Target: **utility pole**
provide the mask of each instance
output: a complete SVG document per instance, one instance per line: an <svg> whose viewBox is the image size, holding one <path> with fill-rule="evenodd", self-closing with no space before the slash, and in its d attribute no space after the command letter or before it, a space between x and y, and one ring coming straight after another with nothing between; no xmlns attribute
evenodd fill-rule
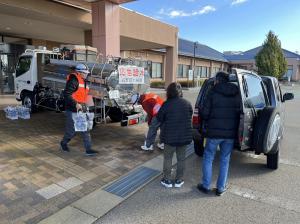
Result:
<svg viewBox="0 0 300 224"><path fill-rule="evenodd" d="M195 42L194 43L194 50L193 65L193 87L195 87L195 75L196 61L196 51L198 43L197 41Z"/></svg>

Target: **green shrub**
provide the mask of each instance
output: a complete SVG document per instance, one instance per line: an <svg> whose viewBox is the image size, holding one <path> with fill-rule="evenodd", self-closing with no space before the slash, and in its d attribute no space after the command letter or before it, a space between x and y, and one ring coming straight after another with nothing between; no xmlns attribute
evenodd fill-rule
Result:
<svg viewBox="0 0 300 224"><path fill-rule="evenodd" d="M151 88L165 88L165 81L152 81L150 85ZM178 81L181 85L182 87L186 88L190 87L189 88L193 87L193 81L191 80L189 81L185 80L180 80L182 81ZM199 79L201 80L196 80L194 81L195 85L196 86L197 86L197 82L198 82L198 86L202 86L204 82L207 79Z"/></svg>
<svg viewBox="0 0 300 224"><path fill-rule="evenodd" d="M152 81L150 85L151 88L164 88L165 84L165 81Z"/></svg>
<svg viewBox="0 0 300 224"><path fill-rule="evenodd" d="M194 80L194 85L192 80L190 81L185 80L187 81L178 81L181 85L181 86L185 88L189 87L198 86L202 86L204 82L206 79L202 79L198 80Z"/></svg>

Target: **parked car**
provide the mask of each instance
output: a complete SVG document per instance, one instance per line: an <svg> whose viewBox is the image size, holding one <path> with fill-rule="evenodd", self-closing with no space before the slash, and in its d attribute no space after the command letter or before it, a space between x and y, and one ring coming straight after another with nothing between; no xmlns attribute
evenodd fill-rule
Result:
<svg viewBox="0 0 300 224"><path fill-rule="evenodd" d="M268 76L259 76L253 72L240 69L232 69L232 74L230 74L230 82L235 84L239 87L240 91L241 106L242 112L240 115L240 121L238 133L235 143L235 148L241 151L252 151L258 155L262 153L266 155L267 159L267 167L271 169L278 169L280 148L280 144L284 134L283 128L284 120L284 112L283 103L294 98L293 93L285 93L283 96L281 90L278 80L276 78ZM205 122L200 118L199 109L203 106L204 100L212 87L214 82L214 78L210 78L204 82L197 99L193 116L193 133L195 152L198 156L202 156L205 143L205 139L203 135L203 131L205 127Z"/></svg>

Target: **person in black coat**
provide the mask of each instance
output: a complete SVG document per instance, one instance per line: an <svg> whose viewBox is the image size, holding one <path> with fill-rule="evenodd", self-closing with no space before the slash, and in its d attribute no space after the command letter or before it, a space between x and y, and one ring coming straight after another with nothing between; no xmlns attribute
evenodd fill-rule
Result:
<svg viewBox="0 0 300 224"><path fill-rule="evenodd" d="M199 190L206 193L210 192L210 188L212 173L212 165L217 148L219 145L221 151L219 176L217 182L216 194L219 196L223 194L226 190L226 186L231 153L234 145L234 141L237 137L238 128L240 115L241 101L239 89L235 84L229 82L229 75L224 72L217 72L214 85L208 94L205 100L202 108L199 108L201 118L204 120L204 134L207 139L204 151L202 169L203 174L202 181L198 186Z"/></svg>
<svg viewBox="0 0 300 224"><path fill-rule="evenodd" d="M167 99L161 107L157 116L157 120L161 123L161 142L165 143L164 156L164 161L163 172L164 176L161 182L162 185L169 188L173 186L173 182L171 180L171 176L172 160L174 152L176 152L177 160L177 172L174 187L181 187L184 183L183 179L184 167L185 154L187 146L192 142L192 124L191 120L193 111L191 104L186 100L182 98L182 89L180 84L174 82L169 85L167 89Z"/></svg>

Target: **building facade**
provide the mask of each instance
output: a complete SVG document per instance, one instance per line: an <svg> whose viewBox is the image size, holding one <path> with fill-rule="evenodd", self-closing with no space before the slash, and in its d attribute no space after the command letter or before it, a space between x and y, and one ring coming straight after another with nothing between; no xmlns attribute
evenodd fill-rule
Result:
<svg viewBox="0 0 300 224"><path fill-rule="evenodd" d="M250 70L257 71L257 69L255 61L255 57L261 49L262 48L261 46L244 52L224 52L225 57L231 65L232 67L236 67L245 69ZM284 77L288 79L290 77L291 81L299 81L300 79L300 55L289 51L284 49L282 49L285 58L288 64L288 69Z"/></svg>
<svg viewBox="0 0 300 224"><path fill-rule="evenodd" d="M177 81L186 82L189 78L189 71L193 69L193 80L190 81L203 79L211 77L217 72L221 70L227 70L228 66L228 62L223 54L205 45L187 40L179 38L178 41L178 60L176 78ZM145 61L145 67L149 70L151 77L152 82L157 82L164 81L166 70L165 68L166 54L165 50L162 49L158 50L130 51L122 51L120 55L124 58L134 58L139 59Z"/></svg>
<svg viewBox="0 0 300 224"><path fill-rule="evenodd" d="M176 74L178 54L178 28L124 8L118 5L134 0L35 0L0 0L0 41L1 45L0 49L6 49L11 48L3 45L10 44L33 45L34 47L41 46L45 46L49 49L54 47L58 47L63 44L89 45L97 48L98 52L106 56L111 55L116 56L120 56L121 51L131 50L135 51L147 49L166 49L165 57L166 83L170 83L176 79ZM0 50L1 57L0 92L11 92L12 87L7 88L8 79L11 79L11 74L6 71L7 64L14 64L7 61L9 56L16 58L19 52Z"/></svg>
<svg viewBox="0 0 300 224"><path fill-rule="evenodd" d="M136 58L144 60L153 80L164 81L165 85L176 80L187 80L189 70L194 70L194 78L200 78L209 77L217 71L226 67L226 60L221 53L206 46L178 38L178 28L119 6L121 4L132 0L41 0L0 0L0 52L1 58L0 93L13 93L12 72L21 49L25 46L31 47L45 46L49 49L67 44L86 45L96 47L101 54Z"/></svg>

